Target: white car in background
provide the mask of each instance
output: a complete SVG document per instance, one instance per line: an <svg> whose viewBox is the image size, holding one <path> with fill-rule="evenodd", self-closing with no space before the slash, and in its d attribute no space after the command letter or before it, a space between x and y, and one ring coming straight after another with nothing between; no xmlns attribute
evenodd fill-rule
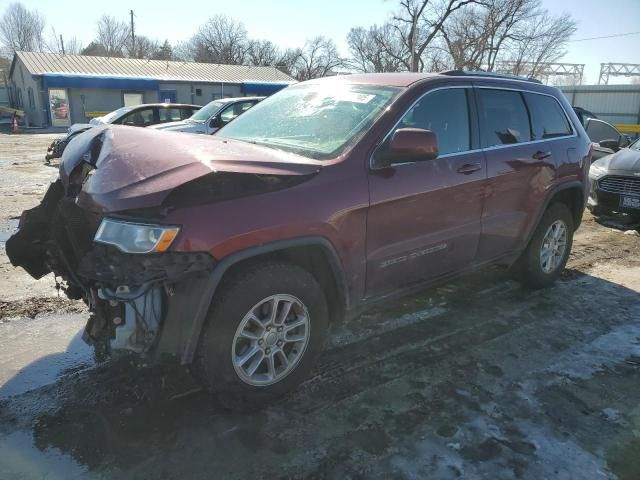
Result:
<svg viewBox="0 0 640 480"><path fill-rule="evenodd" d="M149 127L149 128L167 131L182 132L211 135L219 129L246 111L266 97L239 97L237 98L227 98L215 100L207 104L189 118L181 121L165 123Z"/></svg>

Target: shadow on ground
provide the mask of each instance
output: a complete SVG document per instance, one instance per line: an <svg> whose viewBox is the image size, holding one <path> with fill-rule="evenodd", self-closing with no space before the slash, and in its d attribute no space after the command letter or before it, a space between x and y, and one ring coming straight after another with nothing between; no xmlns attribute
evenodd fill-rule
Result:
<svg viewBox="0 0 640 480"><path fill-rule="evenodd" d="M220 407L210 395L200 392L188 372L169 365L141 368L142 361L124 357L89 370L70 373L56 383L0 402L0 448L5 443L5 474L19 472L25 458L33 457L33 464L52 465L53 478L89 477L150 479L195 478L531 478L640 478L637 431L640 427L640 304L638 293L614 283L569 270L553 289L528 293L496 273L478 275L359 317L353 324L335 326L330 349L322 355L314 374L293 394L255 413L234 413Z"/></svg>

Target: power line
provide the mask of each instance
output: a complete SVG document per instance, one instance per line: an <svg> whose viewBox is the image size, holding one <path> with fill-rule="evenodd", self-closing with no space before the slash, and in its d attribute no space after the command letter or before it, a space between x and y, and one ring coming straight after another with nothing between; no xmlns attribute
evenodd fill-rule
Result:
<svg viewBox="0 0 640 480"><path fill-rule="evenodd" d="M610 35L606 36L593 37L578 39L568 41L570 42L577 42L593 40L604 39L620 37L634 35L640 34L640 30L635 32L631 32L619 34Z"/></svg>

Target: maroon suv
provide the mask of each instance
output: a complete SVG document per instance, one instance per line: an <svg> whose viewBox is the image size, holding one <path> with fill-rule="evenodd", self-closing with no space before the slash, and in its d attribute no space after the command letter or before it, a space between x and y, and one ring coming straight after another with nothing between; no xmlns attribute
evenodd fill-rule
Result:
<svg viewBox="0 0 640 480"><path fill-rule="evenodd" d="M478 267L494 264L510 265L524 283L535 288L550 285L564 268L587 198L591 145L580 123L560 91L530 80L495 75L448 72L441 74L368 74L315 80L291 86L260 103L210 138L116 126L96 127L72 141L65 151L58 181L53 183L40 205L23 213L19 230L6 244L11 262L38 278L52 272L63 279L67 296L84 300L92 310L84 338L101 351L123 348L155 355L170 354L195 367L205 385L228 398L259 402L289 390L305 377L323 344L329 323L353 316L373 302L447 280Z"/></svg>

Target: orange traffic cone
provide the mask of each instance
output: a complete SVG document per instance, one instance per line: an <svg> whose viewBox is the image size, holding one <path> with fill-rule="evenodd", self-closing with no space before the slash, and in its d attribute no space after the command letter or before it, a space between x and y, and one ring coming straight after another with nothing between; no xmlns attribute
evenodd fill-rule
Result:
<svg viewBox="0 0 640 480"><path fill-rule="evenodd" d="M14 115L12 125L12 129L13 133L18 133L19 128L16 115L15 117Z"/></svg>

